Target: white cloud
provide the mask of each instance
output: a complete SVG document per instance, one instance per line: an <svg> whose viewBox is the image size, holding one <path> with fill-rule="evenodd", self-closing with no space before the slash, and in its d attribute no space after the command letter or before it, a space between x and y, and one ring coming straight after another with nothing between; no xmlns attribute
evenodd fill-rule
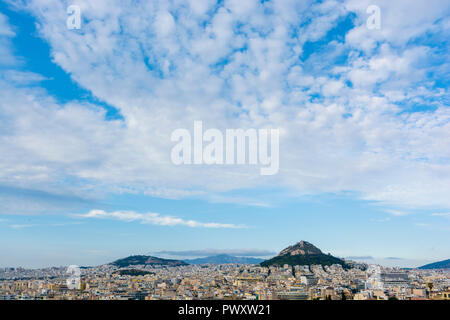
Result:
<svg viewBox="0 0 450 320"><path fill-rule="evenodd" d="M416 226L424 228L428 228L432 225L425 223L415 223Z"/></svg>
<svg viewBox="0 0 450 320"><path fill-rule="evenodd" d="M439 40L449 34L439 19L449 7L392 1L382 1L382 30L365 30L365 1L347 1L345 7L336 1L315 4L295 1L248 2L245 6L237 6L231 1L214 11L212 2L194 2L190 7L164 1L136 2L80 1L84 22L80 33L65 29L65 9L62 1L31 1L26 7L39 21L41 35L50 45L53 59L80 85L119 110L125 121L105 121L103 111L91 104L75 102L61 106L41 91L15 87L0 81L0 153L5 156L0 159L0 182L9 185L88 194L126 190L171 198L205 196L235 189L256 188L264 186L287 188L294 194L353 191L363 199L379 201L395 207L450 207L447 191L450 187L450 112L445 104L446 88L435 88L426 74L437 71L435 48L424 43L408 44L407 40L430 33ZM170 161L170 133L177 128L191 128L194 120L203 120L206 127L224 128L281 127L280 173L272 177L260 177L258 168L245 166L173 166ZM345 38L311 54L311 60L300 60L306 42L322 39L350 11L357 13L357 25ZM434 107L430 112L400 113L416 104ZM334 62L341 53L347 56L347 64L336 66ZM267 203L267 198L252 203ZM234 197L241 203L245 197Z"/></svg>
<svg viewBox="0 0 450 320"><path fill-rule="evenodd" d="M149 224L165 226L176 226L178 225L190 227L209 228L244 228L245 226L236 225L232 224L225 224L213 222L201 222L193 220L185 220L177 217L169 216L163 216L158 213L139 213L132 211L120 211L108 212L101 210L92 210L85 214L81 214L77 215L78 217L89 218L99 218L114 219L129 222L134 221L138 221L144 224Z"/></svg>
<svg viewBox="0 0 450 320"><path fill-rule="evenodd" d="M12 228L18 230L26 228L34 227L36 225L32 224L13 224L9 226Z"/></svg>
<svg viewBox="0 0 450 320"><path fill-rule="evenodd" d="M7 18L4 14L0 13L0 67L14 65L18 64L20 59L16 58L14 55L11 42L11 38L17 35L10 25Z"/></svg>
<svg viewBox="0 0 450 320"><path fill-rule="evenodd" d="M15 33L11 27L8 22L8 18L3 14L0 13L0 36L12 37L15 36Z"/></svg>
<svg viewBox="0 0 450 320"><path fill-rule="evenodd" d="M447 212L443 213L433 213L432 216L436 216L447 217L449 217L450 219L450 212Z"/></svg>
<svg viewBox="0 0 450 320"><path fill-rule="evenodd" d="M26 228L43 227L64 227L68 226L77 225L81 224L81 222L65 222L61 223L57 223L41 224L12 224L8 226L12 228L18 230ZM1 223L1 219L0 221Z"/></svg>
<svg viewBox="0 0 450 320"><path fill-rule="evenodd" d="M408 212L396 210L392 210L390 209L388 210L384 210L387 212L395 216L404 216L409 215L412 213Z"/></svg>
<svg viewBox="0 0 450 320"><path fill-rule="evenodd" d="M382 223L391 221L391 218L390 217L386 217L386 218L375 219L371 219L370 221L375 222Z"/></svg>
<svg viewBox="0 0 450 320"><path fill-rule="evenodd" d="M160 11L162 12L159 12L155 20L155 22L154 26L157 34L162 38L169 36L174 30L175 28L175 22L173 17L169 12L165 11Z"/></svg>
<svg viewBox="0 0 450 320"><path fill-rule="evenodd" d="M375 42L389 42L395 45L403 46L416 37L423 36L425 33L438 28L439 23L446 23L443 21L438 21L443 17L447 16L449 12L449 7L440 0L420 1L396 0L398 1L381 0L376 2L369 0L348 0L344 2L347 9L357 14L357 27L350 31L346 39L353 45L365 49L373 49L375 46ZM369 16L366 12L367 7L374 4L378 5L381 11L381 28L378 30L371 30L366 27L366 21ZM369 52L372 50L365 50Z"/></svg>
<svg viewBox="0 0 450 320"><path fill-rule="evenodd" d="M43 81L48 79L42 75L31 72L27 72L15 70L7 70L0 75L1 78L10 83L12 82L19 85L23 85L30 84Z"/></svg>
<svg viewBox="0 0 450 320"><path fill-rule="evenodd" d="M266 250L254 249L202 249L204 250L170 251L161 251L154 253L159 255L161 254L173 256L187 257L210 256L224 254L235 256L263 257L271 256L276 255L276 252Z"/></svg>

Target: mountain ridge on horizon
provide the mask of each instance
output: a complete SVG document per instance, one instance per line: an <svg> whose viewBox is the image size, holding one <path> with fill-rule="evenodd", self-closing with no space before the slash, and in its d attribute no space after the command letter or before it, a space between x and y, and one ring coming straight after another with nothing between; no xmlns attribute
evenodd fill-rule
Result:
<svg viewBox="0 0 450 320"><path fill-rule="evenodd" d="M226 254L220 254L216 255L204 257L192 259L185 259L182 260L190 264L258 264L264 261L264 259L259 258L235 256Z"/></svg>
<svg viewBox="0 0 450 320"><path fill-rule="evenodd" d="M126 267L136 265L154 265L175 266L183 266L189 264L181 260L171 259L166 259L152 256L142 255L133 255L121 259L115 260L107 265L113 265L119 267Z"/></svg>
<svg viewBox="0 0 450 320"><path fill-rule="evenodd" d="M423 270L430 269L450 269L450 259L445 259L447 260L443 260L431 263L419 267L417 268Z"/></svg>
<svg viewBox="0 0 450 320"><path fill-rule="evenodd" d="M180 266L192 264L259 264L262 266L279 265L281 266L285 264L292 265L306 265L319 264L323 266L334 264L340 264L345 268L355 264L355 261L347 260L351 257L344 258L336 257L329 253L325 254L318 248L308 241L301 240L293 245L288 246L282 250L275 256L266 260L259 258L229 255L225 253L190 259L175 259L163 258L147 255L133 255L105 264L121 267L127 267L135 265L152 265L175 266ZM448 259L427 264L416 268L419 269L435 269L450 268L450 259Z"/></svg>

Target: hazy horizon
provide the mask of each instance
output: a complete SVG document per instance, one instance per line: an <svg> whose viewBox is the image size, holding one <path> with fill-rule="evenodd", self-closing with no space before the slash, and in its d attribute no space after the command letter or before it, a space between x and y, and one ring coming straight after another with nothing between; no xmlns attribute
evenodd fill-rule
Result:
<svg viewBox="0 0 450 320"><path fill-rule="evenodd" d="M100 262L102 259L97 259L99 262L93 263L84 263L82 258L76 265L90 267L111 263L116 260L130 256L139 255L153 256L161 258L179 260L187 260L215 256L225 254L230 256L241 257L259 258L265 260L269 259L277 255L278 253L271 255L263 255L235 254L232 252L227 252L228 250L217 250L216 254L212 252L208 254L188 255L172 254L153 252L135 252L119 256L104 257L102 262ZM390 257L353 256L349 256L345 257L337 256L338 258L371 264L381 265L387 267L416 268L428 264L448 259L435 260L431 259L416 259L412 258ZM12 267L16 268L20 267L33 269L37 269L51 267L67 266L73 264L74 260L70 259L65 263L54 263L50 265L37 265L30 264L26 265L0 265L0 268L7 268ZM238 251L236 250L229 250L232 251Z"/></svg>
<svg viewBox="0 0 450 320"><path fill-rule="evenodd" d="M450 258L450 107L449 1L366 0L322 1L198 0L174 1L0 0L0 243L0 266L97 265L136 253L215 250L224 252L256 250L256 254L275 253L303 239L336 257L365 256L388 265L417 266Z"/></svg>

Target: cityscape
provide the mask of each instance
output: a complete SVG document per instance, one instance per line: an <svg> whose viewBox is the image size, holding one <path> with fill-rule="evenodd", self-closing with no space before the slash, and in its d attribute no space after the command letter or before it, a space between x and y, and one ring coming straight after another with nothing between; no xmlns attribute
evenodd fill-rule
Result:
<svg viewBox="0 0 450 320"><path fill-rule="evenodd" d="M188 264L181 261L160 259L147 256L132 256L110 264L93 267L81 267L77 279L68 274L68 267L59 267L39 269L9 268L0 269L0 300L450 300L450 268L448 259L446 268L432 269L408 269L384 267L351 261L339 260L344 264L278 265L265 266L253 264ZM309 243L302 241L283 252L278 256L309 258L320 255L310 250L319 250Z"/></svg>

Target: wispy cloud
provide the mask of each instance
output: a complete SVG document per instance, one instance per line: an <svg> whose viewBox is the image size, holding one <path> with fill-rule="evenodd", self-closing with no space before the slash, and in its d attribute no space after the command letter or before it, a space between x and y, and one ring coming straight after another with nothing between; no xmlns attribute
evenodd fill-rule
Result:
<svg viewBox="0 0 450 320"><path fill-rule="evenodd" d="M97 203L89 198L89 194L84 197L78 196L76 190L70 190L69 188L67 193L59 193L56 189L48 191L44 191L42 185L40 190L33 188L26 188L9 186L0 184L0 213L18 215L33 215L46 214L50 213L55 214L66 211L77 212L87 210L95 205ZM45 174L45 169L39 168L38 167L39 175Z"/></svg>
<svg viewBox="0 0 450 320"><path fill-rule="evenodd" d="M185 220L177 217L160 215L159 213L140 213L132 211L118 211L108 212L101 210L92 210L85 214L79 214L75 216L87 218L113 219L127 222L138 221L144 224L149 224L165 226L176 226L178 225L190 227L209 228L230 228L234 229L239 228L245 228L246 226L241 225L217 223L218 222L201 222L193 220Z"/></svg>
<svg viewBox="0 0 450 320"><path fill-rule="evenodd" d="M441 213L433 213L432 216L437 216L450 218L450 212L445 212Z"/></svg>
<svg viewBox="0 0 450 320"><path fill-rule="evenodd" d="M429 228L431 225L427 223L415 223L416 226L424 228Z"/></svg>
<svg viewBox="0 0 450 320"><path fill-rule="evenodd" d="M412 214L411 212L401 211L397 210L393 210L389 209L390 210L384 210L387 212L395 216L404 216Z"/></svg>
<svg viewBox="0 0 450 320"><path fill-rule="evenodd" d="M209 201L213 203L222 203L233 204L249 206L259 207L263 207L267 208L272 206L268 203L268 202L250 198L244 197L233 196L219 195L211 195L213 196L209 197Z"/></svg>
<svg viewBox="0 0 450 320"><path fill-rule="evenodd" d="M381 223L386 222L392 221L391 220L390 216L385 218L376 219L372 219L369 221Z"/></svg>
<svg viewBox="0 0 450 320"><path fill-rule="evenodd" d="M226 254L234 256L243 256L256 257L271 256L276 254L275 252L267 250L251 249L204 249L202 250L196 250L174 251L163 251L155 252L155 254L162 254L166 255L187 257L206 256L210 256L222 254Z"/></svg>
<svg viewBox="0 0 450 320"><path fill-rule="evenodd" d="M47 78L39 74L38 74L31 72L27 72L15 70L9 70L5 72L3 72L0 76L0 77L9 82L13 82L17 84L24 85L39 82L46 80L50 80Z"/></svg>
<svg viewBox="0 0 450 320"><path fill-rule="evenodd" d="M346 258L346 259L355 260L364 260L375 259L371 256L349 256L347 257Z"/></svg>
<svg viewBox="0 0 450 320"><path fill-rule="evenodd" d="M383 28L375 32L366 28L368 1L323 2L273 1L250 1L251 5L242 6L233 1L211 1L200 10L196 0L186 4L165 1L137 2L132 6L119 2L109 6L82 0L83 26L79 33L67 33L66 26L65 3L58 0L19 2L18 6L36 17L40 35L50 48L52 62L62 68L77 84L120 112L131 125L106 120L100 106L75 101L62 106L52 97L15 83L45 80L38 75L14 72L7 74L18 81L12 83L2 80L0 117L14 129L0 146L1 166L7 168L0 181L18 181L17 185L30 188L54 185L61 189L99 190L123 188L158 197L174 198L195 197L244 188L258 189L275 185L304 195L352 190L367 200L400 207L419 206L450 207L447 191L450 181L448 159L448 135L450 114L446 105L446 66L438 45L448 38L446 13L450 6L437 0L427 2L391 1L383 5ZM168 159L172 145L170 135L175 128L191 128L193 119L204 119L211 128L283 128L280 174L270 179L259 177L259 171L240 166L186 166L174 168ZM15 35L5 16L0 16L0 35L7 40ZM237 197L231 201L263 207L268 199L250 201ZM355 23L342 29L339 23L347 18ZM414 108L418 105L431 107L425 112ZM317 42L318 50L311 50L310 41ZM403 14L406 5L410 14Z"/></svg>
<svg viewBox="0 0 450 320"><path fill-rule="evenodd" d="M9 226L11 227L11 228L19 230L20 229L28 228L36 226L37 225L31 224L13 224Z"/></svg>
<svg viewBox="0 0 450 320"><path fill-rule="evenodd" d="M67 226L76 225L82 224L82 222L61 222L63 223L59 223L39 224L13 224L9 225L11 228L16 229L21 229L35 227L63 227ZM0 221L1 223L1 219Z"/></svg>
<svg viewBox="0 0 450 320"><path fill-rule="evenodd" d="M425 230L432 231L442 231L446 232L450 231L450 226L449 228L448 224L434 224L422 222L417 222L419 223L415 223L414 225L420 228L427 229Z"/></svg>

